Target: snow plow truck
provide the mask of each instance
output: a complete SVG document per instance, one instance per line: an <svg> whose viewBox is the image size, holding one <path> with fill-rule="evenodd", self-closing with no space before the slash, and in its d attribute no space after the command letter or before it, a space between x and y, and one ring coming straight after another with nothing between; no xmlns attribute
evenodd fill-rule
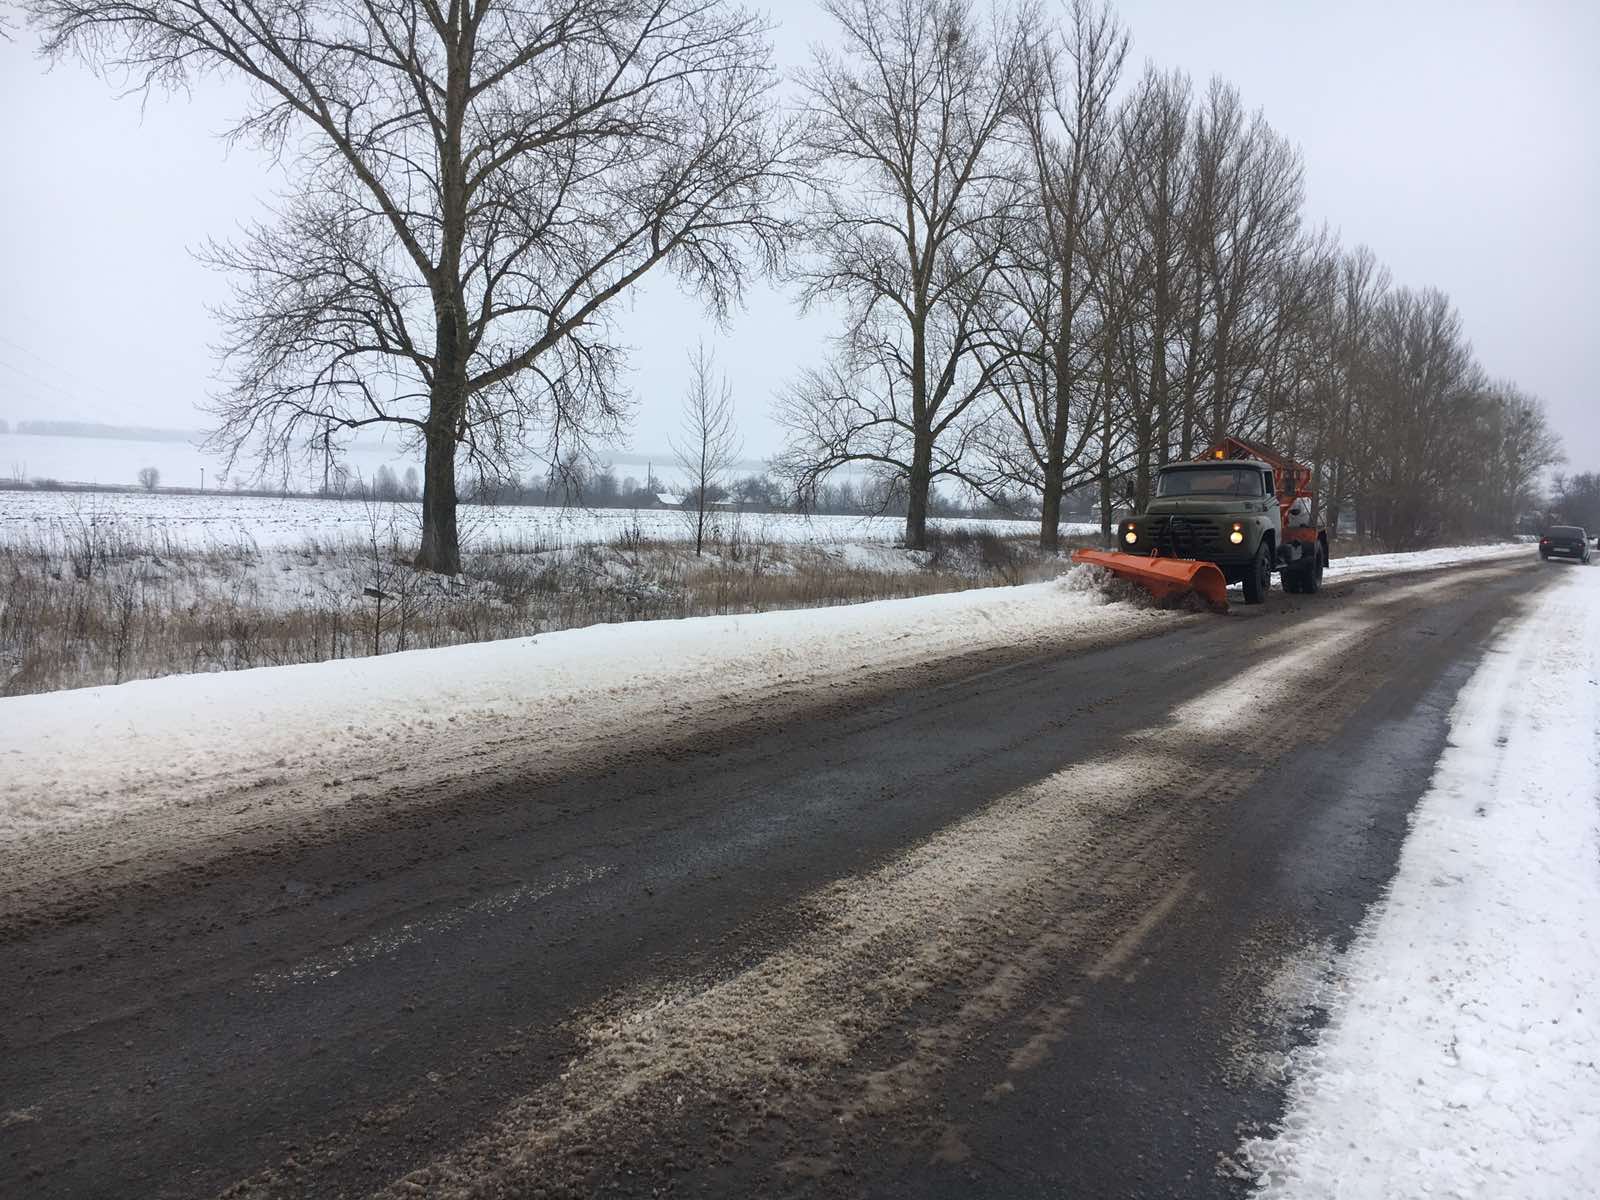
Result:
<svg viewBox="0 0 1600 1200"><path fill-rule="evenodd" d="M1228 611L1227 586L1242 583L1246 604L1260 604L1269 592L1274 570L1288 593L1318 592L1329 557L1327 530L1314 520L1310 470L1255 443L1228 436L1194 460L1161 466L1147 510L1122 520L1117 527L1117 550L1077 550L1072 559L1100 566L1146 589L1161 600L1197 595L1216 612Z"/></svg>

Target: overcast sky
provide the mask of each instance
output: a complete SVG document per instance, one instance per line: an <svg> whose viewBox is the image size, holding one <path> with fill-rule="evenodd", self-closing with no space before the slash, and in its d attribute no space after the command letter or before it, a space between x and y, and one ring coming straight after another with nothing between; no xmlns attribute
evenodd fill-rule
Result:
<svg viewBox="0 0 1600 1200"><path fill-rule="evenodd" d="M1456 301L1483 366L1543 397L1576 469L1600 469L1600 401L1592 362L1600 302L1600 9L1592 0L1353 0L1337 4L1272 0L1124 0L1119 9L1133 36L1132 76L1146 59L1204 80L1220 74L1305 153L1309 219L1337 227L1346 244L1368 243L1401 284L1442 287ZM225 298L223 280L192 261L189 251L209 235L228 237L274 187L269 172L247 152L227 152L214 135L237 109L236 94L215 85L185 97L123 98L74 63L46 71L26 33L0 53L0 419L69 418L192 428L204 423L195 406L212 385L214 328L205 307ZM630 449L661 453L675 422L688 345L704 335L734 383L747 452L758 457L776 451L779 435L767 415L775 389L825 352L826 321L800 319L784 294L762 287L732 326L718 330L658 280L620 315L641 403ZM772 5L780 62L794 66L831 33L812 0Z"/></svg>

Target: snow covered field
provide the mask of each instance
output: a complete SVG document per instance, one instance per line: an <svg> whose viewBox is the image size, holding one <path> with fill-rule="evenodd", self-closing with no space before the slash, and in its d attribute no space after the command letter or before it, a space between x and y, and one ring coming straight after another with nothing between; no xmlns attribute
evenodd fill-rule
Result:
<svg viewBox="0 0 1600 1200"><path fill-rule="evenodd" d="M0 543L59 536L89 523L150 546L175 545L200 550L262 550L298 548L313 540L327 547L369 540L375 519L385 535L391 521L403 540L415 540L418 505L311 499L283 499L215 494L201 495L0 491ZM461 506L459 522L467 549L493 549L501 546L558 548L610 542L635 533L649 539L680 540L688 535L685 514L669 510ZM808 516L792 514L718 513L715 518L721 536L768 542L841 543L891 543L903 534L903 520L890 517ZM937 528L983 529L1004 536L1027 536L1038 532L1034 522L942 519L931 522ZM1097 534L1097 524L1065 526L1064 533Z"/></svg>
<svg viewBox="0 0 1600 1200"><path fill-rule="evenodd" d="M465 548L462 575L447 578L413 569L416 505L165 494L82 494L0 491L0 696L121 682L184 671L233 670L519 637L596 624L854 603L1054 577L1063 564L1031 550L1034 528L1025 522L935 521L927 552L899 549L900 520L713 513L704 555L694 554L686 513L661 510L580 510L462 507Z"/></svg>
<svg viewBox="0 0 1600 1200"><path fill-rule="evenodd" d="M1600 570L1571 567L1540 598L1529 617L1506 632L1457 700L1446 752L1415 815L1396 878L1343 959L1332 966L1326 997L1331 1022L1314 1044L1295 1054L1289 1111L1277 1135L1245 1146L1264 1198L1575 1197L1596 1195L1600 1174Z"/></svg>

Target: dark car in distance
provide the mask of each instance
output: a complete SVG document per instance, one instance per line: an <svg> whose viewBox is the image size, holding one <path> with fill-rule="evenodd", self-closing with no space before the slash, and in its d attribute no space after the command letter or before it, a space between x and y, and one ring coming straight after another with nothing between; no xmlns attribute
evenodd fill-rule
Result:
<svg viewBox="0 0 1600 1200"><path fill-rule="evenodd" d="M1541 558L1547 561L1554 557L1572 558L1586 564L1592 562L1587 532L1583 528L1574 526L1552 526L1540 539L1539 547Z"/></svg>

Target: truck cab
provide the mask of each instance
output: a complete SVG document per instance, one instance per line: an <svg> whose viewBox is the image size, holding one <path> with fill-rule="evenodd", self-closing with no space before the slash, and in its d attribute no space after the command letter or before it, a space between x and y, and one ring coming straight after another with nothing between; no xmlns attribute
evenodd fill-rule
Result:
<svg viewBox="0 0 1600 1200"><path fill-rule="evenodd" d="M1328 560L1326 533L1312 524L1307 484L1311 473L1290 463L1277 466L1250 453L1219 447L1200 460L1166 465L1157 473L1153 496L1145 511L1120 522L1117 549L1124 554L1214 563L1229 584L1243 584L1246 603L1261 603L1270 589L1272 573L1277 570L1287 592L1314 592L1320 589L1323 569Z"/></svg>

